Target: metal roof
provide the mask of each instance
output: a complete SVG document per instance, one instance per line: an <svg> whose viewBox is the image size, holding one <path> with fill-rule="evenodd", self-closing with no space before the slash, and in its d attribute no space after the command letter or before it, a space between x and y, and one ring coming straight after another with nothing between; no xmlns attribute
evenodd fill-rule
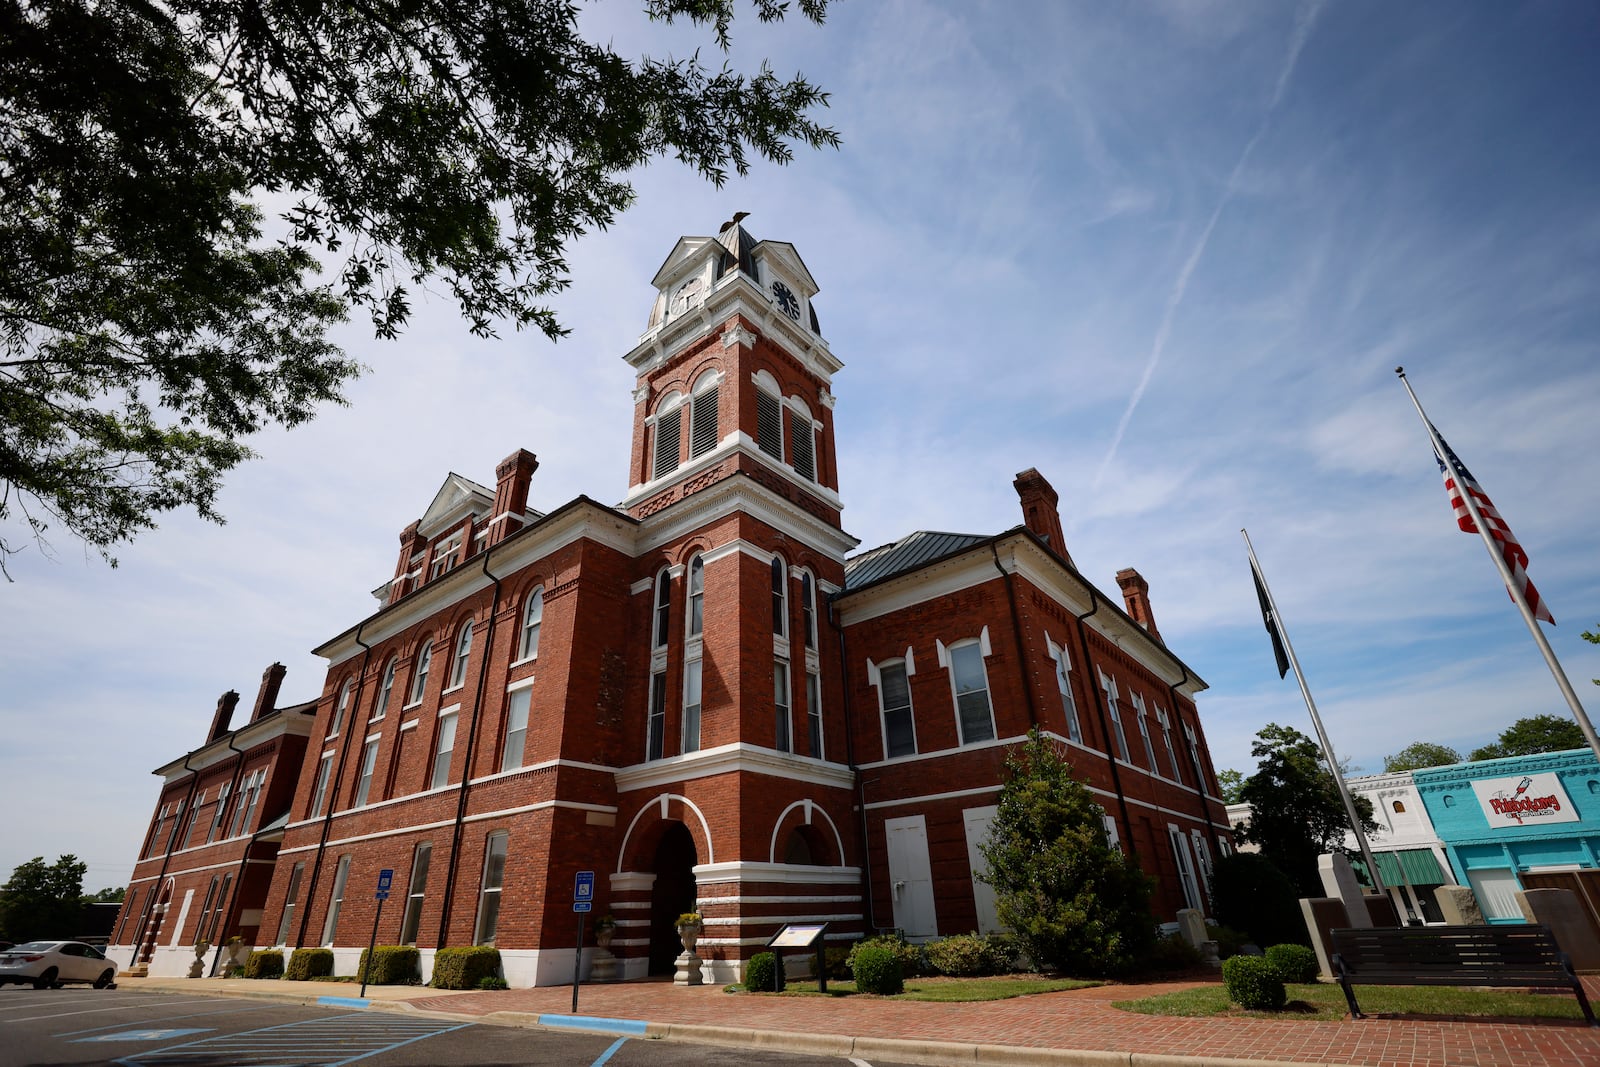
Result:
<svg viewBox="0 0 1600 1067"><path fill-rule="evenodd" d="M979 535L917 530L898 541L865 552L846 561L846 591L850 592L901 573L915 569L933 561L965 550L990 539L989 535Z"/></svg>

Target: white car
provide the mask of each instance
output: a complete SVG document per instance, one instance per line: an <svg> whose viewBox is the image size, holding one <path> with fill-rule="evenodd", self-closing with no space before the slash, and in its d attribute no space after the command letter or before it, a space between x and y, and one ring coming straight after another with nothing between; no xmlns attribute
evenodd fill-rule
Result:
<svg viewBox="0 0 1600 1067"><path fill-rule="evenodd" d="M96 988L114 988L117 966L94 946L74 941L35 941L13 946L0 953L0 986L10 983L25 984L31 983L36 989L59 988L66 982L90 983Z"/></svg>

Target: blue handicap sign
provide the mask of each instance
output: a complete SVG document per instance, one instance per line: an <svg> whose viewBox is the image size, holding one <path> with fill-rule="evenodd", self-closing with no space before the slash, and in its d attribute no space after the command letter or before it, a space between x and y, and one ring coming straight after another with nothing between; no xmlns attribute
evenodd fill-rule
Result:
<svg viewBox="0 0 1600 1067"><path fill-rule="evenodd" d="M378 892L386 894L391 889L394 873L393 869L382 869L379 873L377 887ZM386 899L386 897L381 897L378 899Z"/></svg>
<svg viewBox="0 0 1600 1067"><path fill-rule="evenodd" d="M576 903L585 903L592 902L594 896L595 876L594 871L581 871L576 874L574 893L574 899ZM586 907L580 910L590 910Z"/></svg>
<svg viewBox="0 0 1600 1067"><path fill-rule="evenodd" d="M385 901L390 898L390 892L386 890L380 890L375 893L375 899L379 901Z"/></svg>
<svg viewBox="0 0 1600 1067"><path fill-rule="evenodd" d="M587 913L591 911L593 906L592 901L575 901L573 905L573 913Z"/></svg>

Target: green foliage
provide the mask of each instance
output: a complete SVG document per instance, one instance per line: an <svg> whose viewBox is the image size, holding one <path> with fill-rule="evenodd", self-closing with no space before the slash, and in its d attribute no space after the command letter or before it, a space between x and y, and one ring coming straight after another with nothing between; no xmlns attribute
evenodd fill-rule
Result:
<svg viewBox="0 0 1600 1067"><path fill-rule="evenodd" d="M1012 930L1023 951L1039 965L1075 975L1098 975L1125 970L1147 954L1155 936L1149 908L1152 883L1136 864L1108 844L1100 809L1085 785L1074 778L1060 751L1036 731L1007 758L1008 779L1001 791L988 842L980 847L989 869L981 878L996 889L999 920Z"/></svg>
<svg viewBox="0 0 1600 1067"><path fill-rule="evenodd" d="M33 0L0 6L0 138L6 146L0 213L0 515L42 544L52 523L104 554L179 507L220 522L214 506L222 475L251 454L243 439L268 425L295 426L333 400L360 370L327 337L352 308L368 314L378 337L395 337L409 317L411 286L450 294L475 335L492 336L500 323L562 335L549 301L568 284L566 244L611 222L634 198L626 173L659 156L678 160L718 186L756 157L787 163L794 144L837 146L838 134L814 120L828 96L801 76L782 81L764 64L752 75L698 58L628 58L580 34L580 6L565 0L504 0L491 4L380 0L364 4L266 5L239 0ZM726 54L735 0L642 0L651 19L706 28ZM753 0L760 22L781 20L785 0ZM803 17L821 23L828 0L801 0ZM259 202L283 205L269 238ZM0 567L21 545L0 535Z"/></svg>
<svg viewBox="0 0 1600 1067"><path fill-rule="evenodd" d="M1316 981L1321 971L1314 949L1302 944L1273 944L1266 949L1264 958L1273 966L1282 981L1286 983L1302 984Z"/></svg>
<svg viewBox="0 0 1600 1067"><path fill-rule="evenodd" d="M285 966L282 950L269 949L267 950L255 950L250 953L244 968L244 977L248 979L275 979L283 977Z"/></svg>
<svg viewBox="0 0 1600 1067"><path fill-rule="evenodd" d="M831 980L850 980L851 972L848 962L850 950L842 947L829 947L824 950L824 963L827 977ZM807 956L809 975L815 979L815 955Z"/></svg>
<svg viewBox="0 0 1600 1067"><path fill-rule="evenodd" d="M1239 803L1244 777L1237 769L1224 769L1217 772L1216 776L1222 799L1227 804Z"/></svg>
<svg viewBox="0 0 1600 1067"><path fill-rule="evenodd" d="M447 947L438 951L434 959L432 978L429 984L435 988L454 989L477 989L484 978L497 977L500 967L500 955L497 949L489 946Z"/></svg>
<svg viewBox="0 0 1600 1067"><path fill-rule="evenodd" d="M1179 933L1156 939L1148 955L1140 962L1142 969L1159 972L1186 971L1199 966L1203 960L1202 953Z"/></svg>
<svg viewBox="0 0 1600 1067"><path fill-rule="evenodd" d="M859 951L868 948L880 948L893 952L900 961L902 974L907 977L913 977L927 973L928 968L921 945L909 943L902 937L896 934L886 934L867 938L855 943L848 952L845 965L853 972L855 959Z"/></svg>
<svg viewBox="0 0 1600 1067"><path fill-rule="evenodd" d="M987 942L976 934L950 936L933 941L924 946L924 954L929 966L935 974L954 977L968 977L987 976L999 973L995 968L993 955Z"/></svg>
<svg viewBox="0 0 1600 1067"><path fill-rule="evenodd" d="M1333 775L1324 767L1316 741L1293 728L1270 723L1259 732L1250 752L1258 761L1258 770L1241 787L1241 799L1252 806L1250 826L1237 835L1255 845L1291 879L1301 896L1321 896L1322 890L1316 862L1322 853L1344 850L1344 837L1351 827ZM1377 832L1370 801L1358 796L1353 799L1366 833Z"/></svg>
<svg viewBox="0 0 1600 1067"><path fill-rule="evenodd" d="M125 887L106 887L93 894L86 895L82 898L85 903L120 903L124 901L126 892Z"/></svg>
<svg viewBox="0 0 1600 1067"><path fill-rule="evenodd" d="M1216 941L1219 959L1226 959L1239 953L1244 945L1251 942L1250 936L1246 933L1230 926L1218 924L1209 926L1208 931L1212 940Z"/></svg>
<svg viewBox="0 0 1600 1067"><path fill-rule="evenodd" d="M287 980L304 981L333 975L334 957L332 950L328 948L296 948L290 956L287 965L283 970L283 975Z"/></svg>
<svg viewBox="0 0 1600 1067"><path fill-rule="evenodd" d="M1240 955L1223 961L1222 972L1225 989L1230 1000L1246 1010L1279 1010L1285 1005L1287 998L1285 986L1276 969L1265 958Z"/></svg>
<svg viewBox="0 0 1600 1067"><path fill-rule="evenodd" d="M890 947L878 945L863 945L852 953L851 967L858 992L883 995L895 995L904 991L904 979L900 956Z"/></svg>
<svg viewBox="0 0 1600 1067"><path fill-rule="evenodd" d="M1262 854L1238 852L1215 860L1212 880L1215 917L1221 925L1231 931L1243 931L1257 946L1287 942L1308 943L1309 939L1294 885L1273 862ZM1238 951L1239 944L1232 945L1232 952L1225 951L1219 934L1219 955L1226 956Z"/></svg>
<svg viewBox="0 0 1600 1067"><path fill-rule="evenodd" d="M368 950L363 949L358 962L357 977L372 985L416 985L420 979L420 952L413 946L376 946L372 952L370 964Z"/></svg>
<svg viewBox="0 0 1600 1067"><path fill-rule="evenodd" d="M496 976L486 976L479 979L476 988L480 990L505 990L509 988L508 982L503 978Z"/></svg>
<svg viewBox="0 0 1600 1067"><path fill-rule="evenodd" d="M1529 755L1587 747L1588 743L1576 721L1566 717L1549 714L1541 714L1519 719L1499 735L1498 740L1475 750L1467 757L1471 761Z"/></svg>
<svg viewBox="0 0 1600 1067"><path fill-rule="evenodd" d="M744 980L744 988L751 992L767 992L776 990L776 979L777 957L773 952L763 952L755 955L746 964Z"/></svg>
<svg viewBox="0 0 1600 1067"><path fill-rule="evenodd" d="M75 937L83 917L82 881L87 865L70 854L64 854L53 864L46 864L43 857L36 857L16 867L0 892L0 939L18 943L40 939ZM5 401L0 398L0 410Z"/></svg>
<svg viewBox="0 0 1600 1067"><path fill-rule="evenodd" d="M1384 772L1390 773L1416 770L1462 763L1461 753L1445 745L1422 741L1416 741L1392 755L1384 757Z"/></svg>

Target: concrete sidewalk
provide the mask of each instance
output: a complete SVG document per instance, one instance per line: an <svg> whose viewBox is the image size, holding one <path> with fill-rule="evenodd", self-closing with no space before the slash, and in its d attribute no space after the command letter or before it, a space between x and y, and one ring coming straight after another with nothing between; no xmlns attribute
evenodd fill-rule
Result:
<svg viewBox="0 0 1600 1067"><path fill-rule="evenodd" d="M1206 984L1192 981L1109 986L978 1003L905 1002L866 998L803 998L725 993L715 986L680 988L663 981L582 986L577 1016L573 1016L571 987L455 992L419 987L368 986L370 1006L434 1013L498 1024L589 1029L703 1043L934 1065L1058 1064L1067 1067L1151 1067L1310 1064L1373 1067L1595 1067L1600 1064L1600 1031L1576 1022L1519 1023L1444 1019L1376 1019L1323 1022L1245 1018L1180 1018L1119 1012L1111 1003ZM305 1003L355 997L360 986L327 983L206 979L130 979L123 989L274 997ZM1584 979L1592 1000L1600 998L1600 978Z"/></svg>

